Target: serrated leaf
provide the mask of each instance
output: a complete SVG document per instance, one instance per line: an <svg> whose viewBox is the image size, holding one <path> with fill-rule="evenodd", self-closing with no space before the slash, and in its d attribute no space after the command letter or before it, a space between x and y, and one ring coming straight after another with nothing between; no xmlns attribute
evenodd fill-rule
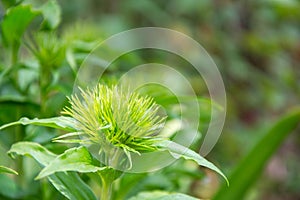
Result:
<svg viewBox="0 0 300 200"><path fill-rule="evenodd" d="M106 169L106 167L99 167L92 164L93 160L91 155L85 147L81 146L81 147L69 149L67 150L62 154L57 157L49 163L49 165L44 168L39 174L36 178L36 179L40 179L46 176L48 176L57 172L68 171L74 171L83 173L100 171L104 169Z"/></svg>
<svg viewBox="0 0 300 200"><path fill-rule="evenodd" d="M0 127L0 130L11 126L18 125L28 125L30 124L35 125L48 127L55 128L67 131L75 131L76 129L76 121L73 119L74 118L61 116L62 117L57 117L42 119L38 119L36 118L31 120L25 117L22 118L18 121L7 124L4 125Z"/></svg>
<svg viewBox="0 0 300 200"><path fill-rule="evenodd" d="M298 108L281 118L264 136L251 150L244 158L233 172L229 177L230 187L222 186L219 191L213 199L217 200L238 199L244 199L245 195L248 190L255 182L259 177L265 166L270 157L274 154L280 145L291 132L299 125L300 121L300 109Z"/></svg>
<svg viewBox="0 0 300 200"><path fill-rule="evenodd" d="M88 185L83 182L80 178L77 173L73 172L59 172L54 174L47 177L54 187L66 197L71 200L86 199L93 200L97 199L92 191ZM53 160L58 156L51 152L39 144L31 142L19 142L12 145L12 146L8 153L11 155L27 155L32 157L43 166L46 166Z"/></svg>
<svg viewBox="0 0 300 200"><path fill-rule="evenodd" d="M4 41L7 45L18 45L23 34L30 23L36 16L40 14L38 11L34 11L30 5L23 5L21 4L8 10L8 11L4 17L4 18L1 25L2 27L2 34Z"/></svg>
<svg viewBox="0 0 300 200"><path fill-rule="evenodd" d="M170 193L162 191L154 191L152 192L142 192L136 196L134 197L129 198L128 200L142 200L140 199L147 200L198 200L198 199L184 194L178 193Z"/></svg>
<svg viewBox="0 0 300 200"><path fill-rule="evenodd" d="M18 175L18 173L14 170L10 168L4 166L0 166L0 173L7 173L14 174Z"/></svg>
<svg viewBox="0 0 300 200"><path fill-rule="evenodd" d="M218 168L212 163L208 161L197 153L186 147L171 141L166 140L159 143L158 142L158 147L162 149L163 150L165 150L169 151L172 156L177 159L182 158L195 161L196 162L201 166L208 168L216 172L222 176L226 181L229 186L229 183L226 177L221 171L219 168Z"/></svg>
<svg viewBox="0 0 300 200"><path fill-rule="evenodd" d="M42 26L43 29L49 29L53 30L53 29L57 28L61 20L61 11L60 7L57 2L58 1L53 0L49 0L51 1L46 2L40 9L43 15L44 19Z"/></svg>

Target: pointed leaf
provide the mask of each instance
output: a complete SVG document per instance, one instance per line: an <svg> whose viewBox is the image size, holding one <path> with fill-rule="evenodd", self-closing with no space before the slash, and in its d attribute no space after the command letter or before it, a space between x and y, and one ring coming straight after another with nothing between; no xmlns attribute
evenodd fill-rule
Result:
<svg viewBox="0 0 300 200"><path fill-rule="evenodd" d="M159 143L158 145L161 149L169 151L172 156L177 159L182 158L190 160L194 160L196 162L201 166L206 167L220 174L226 181L228 185L229 183L225 175L212 163L208 161L197 153L187 148L186 147L176 143L175 142L166 140Z"/></svg>
<svg viewBox="0 0 300 200"><path fill-rule="evenodd" d="M53 140L53 142L61 143L72 144L72 143L75 144L90 144L92 143L88 140L76 139L64 139L62 140Z"/></svg>
<svg viewBox="0 0 300 200"><path fill-rule="evenodd" d="M55 138L52 139L54 140L58 140L63 139L67 137L70 137L82 135L85 133L81 132L70 132L72 133L67 133L59 136Z"/></svg>
<svg viewBox="0 0 300 200"><path fill-rule="evenodd" d="M0 166L0 173L7 173L14 174L18 175L18 173L14 170L10 168L4 166Z"/></svg>
<svg viewBox="0 0 300 200"><path fill-rule="evenodd" d="M81 146L81 147L69 149L67 150L62 154L57 157L47 166L42 170L36 178L37 179L44 178L42 177L48 176L56 172L69 171L75 171L83 173L100 171L106 168L107 167L99 167L92 164L93 160L91 155L85 147Z"/></svg>
<svg viewBox="0 0 300 200"><path fill-rule="evenodd" d="M92 191L88 185L83 182L76 172L59 172L54 174L47 177L54 187L66 197L71 200L84 199L95 200L97 199ZM8 153L11 155L19 154L17 155L27 155L31 156L38 162L43 166L47 166L50 162L56 158L57 156L39 144L31 142L21 142L14 144L11 148Z"/></svg>
<svg viewBox="0 0 300 200"><path fill-rule="evenodd" d="M43 126L48 127L55 128L68 131L75 131L76 129L76 121L73 119L74 118L61 116L62 117L57 117L42 119L38 119L36 118L31 120L25 117L22 118L18 121L7 124L4 125L0 127L0 130L11 126L23 124L21 125L26 125L33 124L31 125Z"/></svg>
<svg viewBox="0 0 300 200"><path fill-rule="evenodd" d="M247 190L252 186L259 177L265 166L270 157L274 154L280 145L289 134L299 125L300 119L300 108L293 110L293 112L289 113L277 122L266 134L251 150L246 156L240 163L229 178L230 183L231 183L230 187L222 186L219 191L214 198L216 200L239 199L243 199L246 194Z"/></svg>
<svg viewBox="0 0 300 200"><path fill-rule="evenodd" d="M63 143L67 143L71 144L69 143L85 144L89 144L92 142L88 139L79 138L77 139L67 139L65 138L77 136L84 135L84 132L72 132L70 133L64 134L55 138L52 139L53 142Z"/></svg>

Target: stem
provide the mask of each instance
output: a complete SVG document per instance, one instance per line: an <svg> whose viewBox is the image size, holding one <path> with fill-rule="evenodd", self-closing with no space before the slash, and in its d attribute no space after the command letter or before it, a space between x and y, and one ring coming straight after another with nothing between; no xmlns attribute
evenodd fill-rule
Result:
<svg viewBox="0 0 300 200"><path fill-rule="evenodd" d="M109 200L111 198L112 186L113 181L114 181L111 176L113 176L113 174L109 173L109 171L106 172L108 173L99 173L102 183L101 197L100 200Z"/></svg>
<svg viewBox="0 0 300 200"><path fill-rule="evenodd" d="M48 92L47 93L47 88L50 84L51 80L51 72L49 72L50 66L48 66L40 62L39 80L40 86L40 101L41 113L43 117L48 117L46 105L47 98Z"/></svg>
<svg viewBox="0 0 300 200"><path fill-rule="evenodd" d="M22 157L18 157L16 161L16 168L19 174L17 177L18 184L20 185L22 189L25 189L27 185L26 183L24 171L24 162L23 164L24 158ZM23 126L16 126L15 129L15 142L22 141L24 137L25 129ZM16 111L16 119L18 119L20 118L22 114L21 109L23 108L17 108Z"/></svg>
<svg viewBox="0 0 300 200"><path fill-rule="evenodd" d="M18 62L18 57L20 44L18 42L14 43L13 43L11 47L11 51L10 60L11 61L9 69L10 70L12 71L12 75L11 73L13 79L13 83L16 89L20 92L21 92L20 86L18 82L18 70L14 70L14 68L18 67L16 65Z"/></svg>
<svg viewBox="0 0 300 200"><path fill-rule="evenodd" d="M104 152L103 151L106 166L110 166L103 170L98 172L99 175L101 179L102 185L101 192L101 196L100 200L110 200L112 196L112 189L113 183L121 174L121 172L115 169L113 169L119 167L120 160L122 157L122 153L123 153L120 148L116 148L112 146L108 145L110 144L104 140L102 140L106 142L103 142Z"/></svg>
<svg viewBox="0 0 300 200"><path fill-rule="evenodd" d="M110 184L104 183L106 184L103 184L101 196L101 200L109 200L111 196L112 187L112 183Z"/></svg>
<svg viewBox="0 0 300 200"><path fill-rule="evenodd" d="M18 60L18 54L19 48L19 44L14 44L12 45L11 54L11 64L12 66L16 64Z"/></svg>
<svg viewBox="0 0 300 200"><path fill-rule="evenodd" d="M41 184L40 182L41 186L41 192L42 194L41 195L43 200L47 200L48 198L47 188L48 186L46 182L44 181L46 180L41 180Z"/></svg>

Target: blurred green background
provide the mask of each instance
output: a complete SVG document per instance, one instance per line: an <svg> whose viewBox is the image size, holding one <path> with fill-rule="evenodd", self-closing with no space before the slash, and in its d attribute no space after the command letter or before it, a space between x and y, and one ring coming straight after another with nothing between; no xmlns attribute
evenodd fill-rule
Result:
<svg viewBox="0 0 300 200"><path fill-rule="evenodd" d="M216 146L207 158L217 164L226 174L230 174L253 146L262 138L266 130L273 125L275 120L287 111L299 105L300 93L300 0L255 0L251 1L185 0L160 1L156 0L109 0L76 0L68 1L58 0L61 10L61 21L59 27L45 28L37 34L32 34L42 19L33 20L21 43L17 62L12 60L10 52L5 50L11 48L2 39L0 49L0 114L0 125L17 120L22 116L32 117L48 117L58 115L61 109L66 103L65 95L71 95L78 67L84 58L96 43L116 33L133 28L150 26L170 28L188 35L200 43L215 61L222 75L226 89L227 99L227 115L224 130ZM245 199L291 200L300 199L300 139L299 129L290 134L271 157L255 185L249 189ZM206 96L207 92L199 75L195 75L191 67L181 59L165 52L146 50L141 52L134 52L121 57L105 73L108 80L114 79L136 65L149 62L157 62L172 66L188 76L197 94ZM217 175L205 170L206 178L199 180L193 180L191 186L184 191L200 198L212 197L220 184ZM24 136L1 135L1 155L5 153L12 143L19 139L37 141L58 152L57 145L53 148L48 142L53 136L50 130L44 130L46 134L38 137L36 128L28 126L28 134ZM18 1L1 1L0 16L2 20L7 8ZM39 7L47 1L27 0L35 7ZM0 161L7 166L12 166L12 161L7 157ZM159 181L152 177L148 189L155 186ZM7 70L7 66L18 66L11 70ZM166 183L159 188L169 189ZM39 75L35 69L44 70ZM252 166L257 163L247 163ZM56 12L50 11L52 16ZM23 126L16 129L25 129Z"/></svg>

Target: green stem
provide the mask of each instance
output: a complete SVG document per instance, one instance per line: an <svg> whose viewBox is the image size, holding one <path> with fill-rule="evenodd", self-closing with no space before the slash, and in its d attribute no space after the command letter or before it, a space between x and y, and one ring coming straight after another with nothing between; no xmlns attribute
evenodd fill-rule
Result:
<svg viewBox="0 0 300 200"><path fill-rule="evenodd" d="M18 157L16 161L16 168L19 174L17 177L18 183L21 187L23 190L26 186L25 176L24 173L24 168L23 161L24 161L23 157ZM24 137L25 129L23 126L16 126L15 129L15 142L22 141ZM17 108L16 111L16 119L19 119L21 116L21 109L23 108Z"/></svg>
<svg viewBox="0 0 300 200"><path fill-rule="evenodd" d="M11 64L12 66L16 64L18 60L19 45L20 44L15 44L12 46L11 53Z"/></svg>
<svg viewBox="0 0 300 200"><path fill-rule="evenodd" d="M51 191L49 190L49 186L47 181L45 180L41 180L41 193L42 193L41 195L43 200L47 200L51 199Z"/></svg>
<svg viewBox="0 0 300 200"><path fill-rule="evenodd" d="M20 44L18 43L14 43L11 47L11 55L10 57L11 61L9 69L12 71L12 75L11 73L13 79L13 83L15 87L18 91L21 91L20 86L18 82L19 81L18 78L18 70L13 70L16 69L16 65L18 62L18 57Z"/></svg>
<svg viewBox="0 0 300 200"><path fill-rule="evenodd" d="M101 192L101 196L100 200L110 200L112 191L112 186L113 180L111 176L112 175L113 177L113 174L109 175L111 174L107 172L108 173L104 173L106 174L99 173L101 178L102 184Z"/></svg>
<svg viewBox="0 0 300 200"><path fill-rule="evenodd" d="M47 114L47 108L46 104L48 92L47 91L48 86L50 85L51 79L51 72L49 72L49 66L46 65L41 62L40 63L40 69L39 73L40 85L40 101L41 113L43 117L48 117Z"/></svg>

